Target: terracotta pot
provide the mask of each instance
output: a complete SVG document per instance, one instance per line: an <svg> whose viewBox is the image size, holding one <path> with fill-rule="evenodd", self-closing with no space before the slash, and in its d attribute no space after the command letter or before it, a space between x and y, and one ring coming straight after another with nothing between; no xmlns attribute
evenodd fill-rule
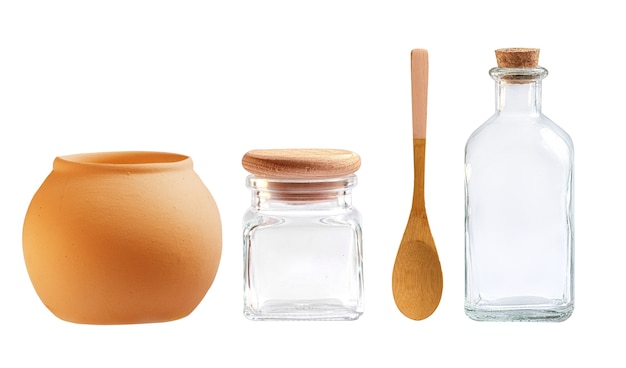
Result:
<svg viewBox="0 0 626 368"><path fill-rule="evenodd" d="M214 199L194 170L191 158L178 154L154 152L109 152L82 154L58 157L54 160L53 169L34 196L26 214L23 230L23 247L25 262L32 283L41 300L55 316L67 321L90 324L123 324L172 321L186 316L197 307L214 281L221 257L222 243L221 219Z"/></svg>

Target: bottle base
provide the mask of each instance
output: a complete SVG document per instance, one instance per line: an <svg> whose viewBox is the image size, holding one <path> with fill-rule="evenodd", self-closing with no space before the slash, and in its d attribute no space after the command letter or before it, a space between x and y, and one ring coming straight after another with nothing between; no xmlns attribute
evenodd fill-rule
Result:
<svg viewBox="0 0 626 368"><path fill-rule="evenodd" d="M488 303L483 302L478 304L466 304L465 309L466 315L471 319L477 321L523 322L561 322L566 320L572 315L574 308L574 303L561 304L545 299L543 303L523 304L525 303L513 304L507 297L508 304L501 301L490 302Z"/></svg>
<svg viewBox="0 0 626 368"><path fill-rule="evenodd" d="M291 300L279 300L275 301L267 301L259 309L249 306L245 306L244 311L245 317L251 320L283 320L306 321L345 321L356 320L362 315L362 311L356 307L352 308L341 303L337 300L289 301Z"/></svg>

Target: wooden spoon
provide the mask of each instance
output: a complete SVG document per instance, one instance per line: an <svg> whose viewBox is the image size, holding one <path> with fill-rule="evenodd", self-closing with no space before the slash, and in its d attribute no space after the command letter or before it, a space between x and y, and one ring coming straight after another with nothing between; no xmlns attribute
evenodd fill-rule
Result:
<svg viewBox="0 0 626 368"><path fill-rule="evenodd" d="M443 281L442 272L437 250L431 233L426 213L424 197L424 179L428 77L428 54L426 50L416 49L411 51L412 110L413 120L414 176L414 189L412 206L407 225L395 261L392 278L392 288L395 302L399 310L407 317L414 320L422 320L430 316L438 306L442 295Z"/></svg>

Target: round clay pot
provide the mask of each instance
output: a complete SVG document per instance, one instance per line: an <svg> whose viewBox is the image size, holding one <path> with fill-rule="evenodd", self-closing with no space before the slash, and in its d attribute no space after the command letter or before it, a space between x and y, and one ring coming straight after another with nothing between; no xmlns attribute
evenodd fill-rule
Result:
<svg viewBox="0 0 626 368"><path fill-rule="evenodd" d="M157 152L110 152L71 155L55 158L51 172L34 196L26 213L23 230L23 247L25 262L31 281L40 299L54 315L65 321L89 324L127 324L171 321L187 316L197 307L214 281L221 257L222 243L221 219L214 199L193 168L192 160L185 155Z"/></svg>

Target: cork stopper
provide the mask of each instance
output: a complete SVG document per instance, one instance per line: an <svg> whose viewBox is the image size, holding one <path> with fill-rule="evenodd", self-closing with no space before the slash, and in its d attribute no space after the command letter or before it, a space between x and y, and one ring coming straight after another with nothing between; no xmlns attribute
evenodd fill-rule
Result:
<svg viewBox="0 0 626 368"><path fill-rule="evenodd" d="M499 68L538 68L539 49L533 48L504 48L495 50L497 62Z"/></svg>

